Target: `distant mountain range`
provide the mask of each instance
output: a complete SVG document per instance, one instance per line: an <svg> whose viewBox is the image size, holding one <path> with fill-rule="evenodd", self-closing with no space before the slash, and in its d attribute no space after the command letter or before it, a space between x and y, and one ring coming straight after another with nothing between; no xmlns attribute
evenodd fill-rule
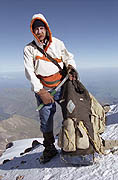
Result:
<svg viewBox="0 0 118 180"><path fill-rule="evenodd" d="M1 146L0 148L1 150L6 143L5 139L9 140L15 140L23 138L34 137L36 136L39 137L42 135L39 127L39 116L38 112L36 112L37 103L33 92L31 92L30 87L30 83L26 79L23 72L21 73L0 73L0 136ZM105 103L113 104L117 104L118 102L118 70L116 69L100 69L94 70L96 69L90 70L91 69L85 70L87 69L81 70L83 69L79 70L80 79L81 81L84 85L96 98L101 104L107 104ZM57 135L61 126L62 118L61 110L59 106L57 106L57 112L54 119L54 131ZM22 123L22 127L20 126Z"/></svg>
<svg viewBox="0 0 118 180"><path fill-rule="evenodd" d="M42 133L40 129L40 125L39 121L37 121L33 119L27 118L23 116L15 114L11 116L5 120L1 120L0 123L0 155L5 149L6 144L7 144L12 141L23 139L31 138L42 137ZM57 135L61 126L61 121L58 120L60 119L54 118L54 135ZM61 113L60 116L58 113L59 117L61 117Z"/></svg>
<svg viewBox="0 0 118 180"><path fill-rule="evenodd" d="M37 137L41 137L42 136L42 132L41 134L39 123L37 121L27 118L24 117L19 115L14 115L9 118L5 120L0 121L0 153L4 150L7 143L15 140L22 139Z"/></svg>
<svg viewBox="0 0 118 180"><path fill-rule="evenodd" d="M92 69L80 69L79 71L80 75L80 79L85 86L96 98L101 104L107 104L105 103L113 104L117 104L118 102L118 68L96 68Z"/></svg>
<svg viewBox="0 0 118 180"><path fill-rule="evenodd" d="M25 77L24 72L19 72L21 73L0 73L0 120L6 119L12 115L15 114L21 115L29 118L38 120L38 114L35 110L37 106L36 100L33 92L31 92L30 83ZM118 78L117 80L118 74L118 69L116 68L110 68L112 69L106 68L103 68L99 69L82 69L78 70L80 77L81 82L83 83L86 88L90 91L101 104L107 104L105 103L113 104L117 104L118 102Z"/></svg>

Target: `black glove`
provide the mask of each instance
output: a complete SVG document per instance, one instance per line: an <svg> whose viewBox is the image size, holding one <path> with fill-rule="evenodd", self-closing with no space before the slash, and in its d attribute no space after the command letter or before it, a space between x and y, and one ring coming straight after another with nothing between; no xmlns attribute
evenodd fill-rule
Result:
<svg viewBox="0 0 118 180"><path fill-rule="evenodd" d="M77 80L78 78L78 73L75 68L71 65L68 65L67 70L68 76L71 81L73 80Z"/></svg>

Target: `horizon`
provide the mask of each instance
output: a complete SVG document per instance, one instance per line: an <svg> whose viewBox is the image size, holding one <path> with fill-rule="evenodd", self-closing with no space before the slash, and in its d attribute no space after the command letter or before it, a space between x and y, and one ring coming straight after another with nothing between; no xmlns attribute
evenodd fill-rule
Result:
<svg viewBox="0 0 118 180"><path fill-rule="evenodd" d="M79 74L80 80L89 92L91 92L100 102L111 103L109 104L118 103L118 78L117 80L118 72L118 68L95 68L89 69L91 68L85 69L85 68L83 69L79 69ZM0 86L1 92L0 94L2 97L3 93L6 99L7 95L7 94L4 93L4 89L7 89L8 91L12 91L9 89L13 89L16 93L18 90L19 89L23 89L24 87L24 91L28 91L30 94L31 88L30 82L26 79L24 71L21 72L14 72L0 73ZM34 94L32 91L32 95Z"/></svg>
<svg viewBox="0 0 118 180"><path fill-rule="evenodd" d="M118 67L116 66L110 66L112 67L108 66L109 67L105 66L106 67L102 66L98 66L100 67L77 67L77 70L78 72L84 70L103 70L116 69L117 71ZM25 75L25 70L23 66L23 69L22 69L18 71L18 70L4 71L0 71L0 74L9 73L24 73Z"/></svg>

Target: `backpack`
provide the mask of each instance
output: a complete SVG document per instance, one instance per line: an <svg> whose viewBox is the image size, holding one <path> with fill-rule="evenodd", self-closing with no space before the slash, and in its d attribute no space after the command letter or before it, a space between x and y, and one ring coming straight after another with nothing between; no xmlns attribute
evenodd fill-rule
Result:
<svg viewBox="0 0 118 180"><path fill-rule="evenodd" d="M105 112L103 108L91 93L89 93L82 83L78 80L74 81L67 80L63 87L62 99L61 100L60 104L62 108L63 120L62 127L59 134L58 143L59 147L63 150L63 152L73 155L83 155L92 154L96 152L104 154L103 145L103 141L100 135L100 134L104 132L106 119Z"/></svg>

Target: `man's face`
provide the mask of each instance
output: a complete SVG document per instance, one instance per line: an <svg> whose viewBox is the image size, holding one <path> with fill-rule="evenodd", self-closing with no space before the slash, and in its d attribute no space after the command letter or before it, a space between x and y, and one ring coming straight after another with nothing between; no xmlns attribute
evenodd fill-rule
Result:
<svg viewBox="0 0 118 180"><path fill-rule="evenodd" d="M42 26L38 27L37 26L34 30L35 35L37 36L40 41L43 41L45 39L46 35L46 28Z"/></svg>

